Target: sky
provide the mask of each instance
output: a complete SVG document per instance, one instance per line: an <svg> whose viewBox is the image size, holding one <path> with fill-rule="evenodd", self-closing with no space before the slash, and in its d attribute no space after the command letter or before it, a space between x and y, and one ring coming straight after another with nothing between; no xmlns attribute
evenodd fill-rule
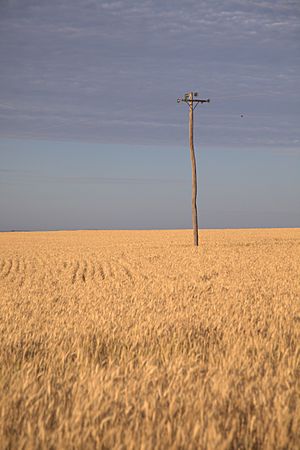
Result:
<svg viewBox="0 0 300 450"><path fill-rule="evenodd" d="M211 98L211 103L200 105L195 111L195 142L198 176L198 213L200 228L300 227L300 106L299 101L300 81L300 2L296 0L110 0L0 0L0 230L191 228L191 179L188 140L188 106L175 100L191 90L199 92L200 98Z"/></svg>

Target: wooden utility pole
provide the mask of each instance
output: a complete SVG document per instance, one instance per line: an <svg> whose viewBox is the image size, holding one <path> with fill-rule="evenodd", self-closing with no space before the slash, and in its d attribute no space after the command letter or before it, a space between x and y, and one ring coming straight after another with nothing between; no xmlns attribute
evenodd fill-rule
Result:
<svg viewBox="0 0 300 450"><path fill-rule="evenodd" d="M193 94L194 93L190 92L189 97L189 134L190 154L192 173L192 220L194 236L194 245L198 247L198 227L197 206L197 182L196 161L194 149L193 134L193 112L194 114L193 105Z"/></svg>
<svg viewBox="0 0 300 450"><path fill-rule="evenodd" d="M197 204L197 182L196 161L194 148L193 129L194 126L193 121L194 110L198 105L199 103L203 103L210 102L210 99L202 100L193 98L198 96L198 93L188 92L190 93L185 94L184 98L178 99L177 100L178 103L183 102L187 103L189 106L189 135L190 153L192 172L192 218L194 238L194 245L198 247L198 227Z"/></svg>

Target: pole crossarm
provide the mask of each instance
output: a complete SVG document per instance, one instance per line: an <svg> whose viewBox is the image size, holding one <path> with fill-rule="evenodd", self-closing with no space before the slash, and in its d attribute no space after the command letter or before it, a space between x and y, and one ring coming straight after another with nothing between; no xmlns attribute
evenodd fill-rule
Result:
<svg viewBox="0 0 300 450"><path fill-rule="evenodd" d="M191 103L189 102L198 103L204 103L208 102L209 104L210 100L211 99L195 99L191 100L183 98L178 98L177 101L178 103L182 102Z"/></svg>

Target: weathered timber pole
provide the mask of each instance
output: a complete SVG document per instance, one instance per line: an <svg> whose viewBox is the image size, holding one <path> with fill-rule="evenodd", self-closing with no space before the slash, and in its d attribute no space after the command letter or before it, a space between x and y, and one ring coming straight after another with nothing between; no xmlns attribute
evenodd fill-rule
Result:
<svg viewBox="0 0 300 450"><path fill-rule="evenodd" d="M194 239L194 246L198 246L198 227L197 204L197 180L196 161L194 147L194 135L193 131L194 123L193 125L194 110L199 103L208 103L211 101L209 99L203 100L197 99L198 93L188 92L190 93L185 94L184 98L178 99L177 100L178 103L183 102L187 103L189 106L189 136L190 150L190 154L192 173L192 219Z"/></svg>
<svg viewBox="0 0 300 450"><path fill-rule="evenodd" d="M189 94L189 134L190 154L192 173L192 219L194 239L194 245L198 247L198 226L197 205L197 180L196 161L194 148L193 127L194 126L193 121L194 110L193 105L193 94L191 91Z"/></svg>

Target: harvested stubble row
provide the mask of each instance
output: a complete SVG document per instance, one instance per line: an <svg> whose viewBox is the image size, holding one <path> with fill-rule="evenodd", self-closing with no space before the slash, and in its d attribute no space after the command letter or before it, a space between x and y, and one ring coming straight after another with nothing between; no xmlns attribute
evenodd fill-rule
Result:
<svg viewBox="0 0 300 450"><path fill-rule="evenodd" d="M89 231L0 234L0 448L7 449L275 449L300 449L300 229L258 230L220 230L200 231L200 248L192 248L191 231Z"/></svg>

